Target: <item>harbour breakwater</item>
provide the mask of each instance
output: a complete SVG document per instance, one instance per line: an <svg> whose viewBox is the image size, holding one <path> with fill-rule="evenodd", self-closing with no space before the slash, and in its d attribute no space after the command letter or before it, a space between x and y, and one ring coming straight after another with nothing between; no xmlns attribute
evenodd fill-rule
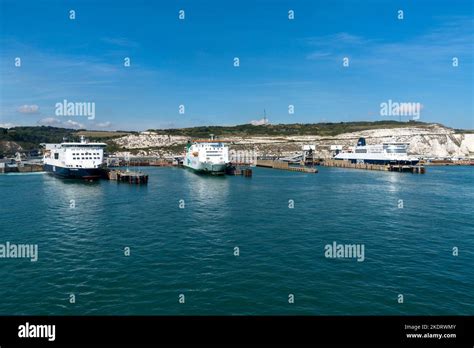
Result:
<svg viewBox="0 0 474 348"><path fill-rule="evenodd" d="M289 166L291 165L287 162L280 161L276 160L257 160L257 164L256 164L258 167L262 167L276 169L291 171L309 173L318 173L317 169L313 167L307 167L299 165L293 166Z"/></svg>

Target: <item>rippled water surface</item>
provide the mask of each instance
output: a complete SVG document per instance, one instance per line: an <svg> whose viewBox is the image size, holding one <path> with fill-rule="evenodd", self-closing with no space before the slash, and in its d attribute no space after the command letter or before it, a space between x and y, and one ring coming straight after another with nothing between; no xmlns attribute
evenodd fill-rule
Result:
<svg viewBox="0 0 474 348"><path fill-rule="evenodd" d="M180 168L143 168L150 176L148 186L136 186L105 181L90 183L63 180L47 175L0 175L0 242L38 244L39 260L0 258L0 314L165 314L306 314L310 315L375 314L474 314L474 167L431 167L425 175L417 175L320 167L320 173L315 175L256 168L252 178L201 176ZM364 244L365 260L359 263L354 259L329 259L324 256L324 246L333 243ZM295 294L295 304L288 304L288 294ZM76 304L69 303L69 294L76 294ZM131 247L131 256L124 256L124 247ZM185 294L185 305L178 302L179 294ZM404 294L404 304L397 303L398 294ZM234 256L234 247L240 248L240 256ZM453 247L459 248L459 256L453 256ZM294 200L294 209L289 209L289 200ZM71 199L75 201L76 208L70 208Z"/></svg>

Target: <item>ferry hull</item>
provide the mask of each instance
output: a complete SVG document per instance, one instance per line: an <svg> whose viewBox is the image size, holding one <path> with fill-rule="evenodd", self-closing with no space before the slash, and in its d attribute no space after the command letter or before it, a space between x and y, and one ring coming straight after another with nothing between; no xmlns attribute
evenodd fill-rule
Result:
<svg viewBox="0 0 474 348"><path fill-rule="evenodd" d="M346 160L353 164L359 164L363 163L366 164L387 165L393 164L400 165L415 165L419 163L419 160L403 160L381 159L364 159L342 158L337 158L337 157L334 159L339 160Z"/></svg>
<svg viewBox="0 0 474 348"><path fill-rule="evenodd" d="M228 149L222 142L209 140L211 141L195 141L192 145L189 141L186 148L185 158L183 163L184 167L188 168L196 172L200 173L216 175L224 175L228 161Z"/></svg>
<svg viewBox="0 0 474 348"><path fill-rule="evenodd" d="M101 169L97 168L67 168L55 166L49 164L45 164L44 167L45 171L62 178L64 178L94 180L100 179L102 175Z"/></svg>
<svg viewBox="0 0 474 348"><path fill-rule="evenodd" d="M192 163L188 164L185 163L184 166L196 172L200 173L216 175L225 175L226 165L225 163L220 164L206 163L198 163L193 165Z"/></svg>
<svg viewBox="0 0 474 348"><path fill-rule="evenodd" d="M409 143L393 142L389 142L377 145L367 145L364 137L360 137L354 149L354 152L342 152L337 154L334 158L336 160L346 160L354 164L360 164L364 163L366 164L389 165L415 165L419 163L419 159L407 154Z"/></svg>

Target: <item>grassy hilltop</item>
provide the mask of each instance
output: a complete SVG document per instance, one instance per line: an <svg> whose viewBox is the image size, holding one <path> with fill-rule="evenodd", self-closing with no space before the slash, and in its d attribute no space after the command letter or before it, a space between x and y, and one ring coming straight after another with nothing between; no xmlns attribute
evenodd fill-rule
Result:
<svg viewBox="0 0 474 348"><path fill-rule="evenodd" d="M170 129L149 129L159 134L179 135L193 137L208 137L210 133L220 137L231 136L282 136L309 135L332 136L344 133L383 128L398 128L402 127L427 126L427 123L421 122L375 121L377 122L351 122L329 123L301 124L285 124L265 125L255 126L250 124L246 124L233 126L204 126L188 128Z"/></svg>

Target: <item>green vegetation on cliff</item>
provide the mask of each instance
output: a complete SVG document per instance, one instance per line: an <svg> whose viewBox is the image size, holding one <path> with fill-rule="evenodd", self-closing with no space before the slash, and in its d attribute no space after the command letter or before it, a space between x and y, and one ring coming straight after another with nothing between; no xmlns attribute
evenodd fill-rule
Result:
<svg viewBox="0 0 474 348"><path fill-rule="evenodd" d="M27 127L0 128L0 157L13 155L20 149L24 151L38 149L40 143L59 143L66 139L69 141L78 141L82 135L91 140L105 142L109 144L107 150L112 151L116 150L114 144L108 140L128 134L133 132L106 132L79 130L70 129L45 126L33 126Z"/></svg>
<svg viewBox="0 0 474 348"><path fill-rule="evenodd" d="M305 124L287 124L265 125L255 126L250 124L246 124L233 126L204 126L188 128L172 129L149 129L159 134L172 135L179 135L193 137L208 137L210 133L220 137L233 136L284 136L307 135L333 136L344 133L375 129L386 128L415 127L413 126L425 127L430 124L420 122L377 121L375 122L351 122L329 123Z"/></svg>

